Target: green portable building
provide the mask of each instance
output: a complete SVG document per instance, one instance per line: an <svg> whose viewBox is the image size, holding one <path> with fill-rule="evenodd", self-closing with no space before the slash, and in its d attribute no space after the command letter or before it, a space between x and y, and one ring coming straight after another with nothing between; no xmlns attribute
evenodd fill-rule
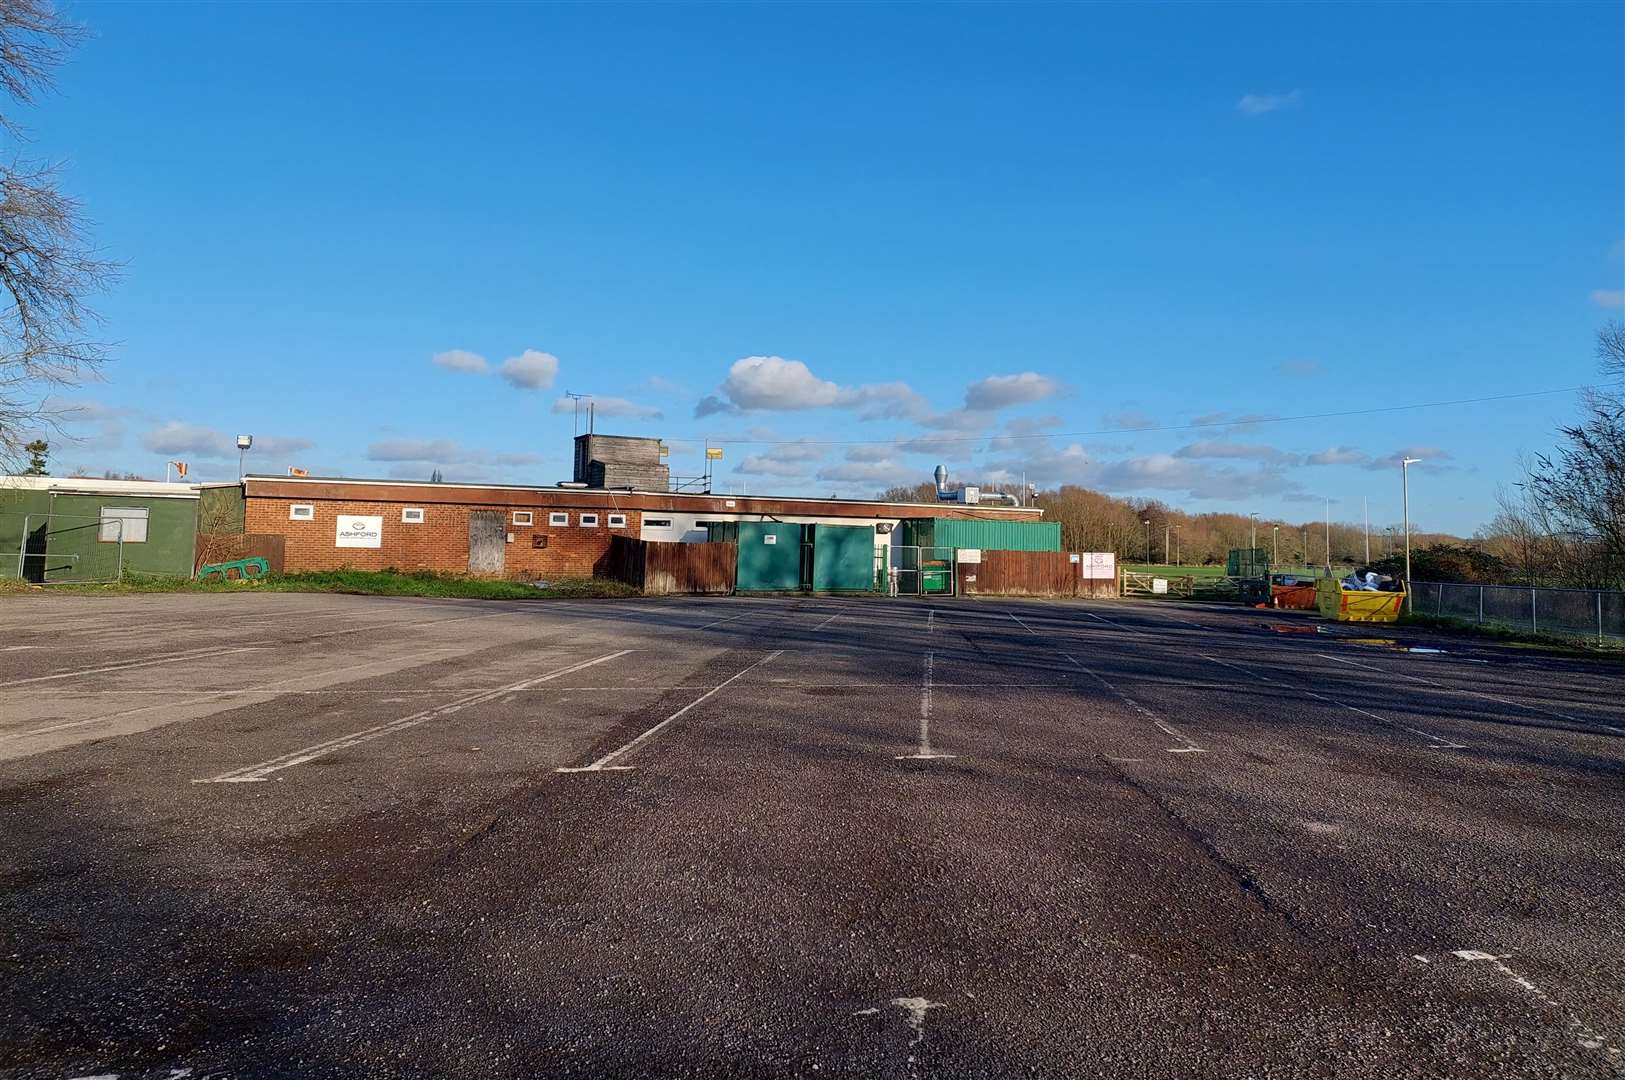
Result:
<svg viewBox="0 0 1625 1080"><path fill-rule="evenodd" d="M817 524L808 527L812 541L812 588L814 592L873 592L876 588L875 532L872 526L848 526Z"/></svg>
<svg viewBox="0 0 1625 1080"><path fill-rule="evenodd" d="M113 581L122 575L139 574L189 577L192 573L198 520L199 490L197 485L50 477L12 477L0 479L0 577L19 577L36 582Z"/></svg>
<svg viewBox="0 0 1625 1080"><path fill-rule="evenodd" d="M1061 550L1061 530L1058 522L1024 521L929 517L905 519L901 522L902 544L924 548L966 548L988 550L1057 552Z"/></svg>
<svg viewBox="0 0 1625 1080"><path fill-rule="evenodd" d="M803 589L803 535L806 525L772 522L738 522L737 527L738 560L735 592L793 592Z"/></svg>

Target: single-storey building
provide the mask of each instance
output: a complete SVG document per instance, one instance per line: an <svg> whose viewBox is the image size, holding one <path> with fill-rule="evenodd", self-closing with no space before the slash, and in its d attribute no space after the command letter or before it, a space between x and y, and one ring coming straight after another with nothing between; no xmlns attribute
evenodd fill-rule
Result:
<svg viewBox="0 0 1625 1080"><path fill-rule="evenodd" d="M193 573L201 484L46 476L0 476L0 577L21 578L39 583L113 581L124 575L141 574L187 577Z"/></svg>

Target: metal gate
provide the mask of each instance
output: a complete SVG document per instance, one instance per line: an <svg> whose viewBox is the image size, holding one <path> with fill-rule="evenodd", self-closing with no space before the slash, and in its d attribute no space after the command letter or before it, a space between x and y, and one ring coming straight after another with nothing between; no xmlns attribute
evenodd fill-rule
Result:
<svg viewBox="0 0 1625 1080"><path fill-rule="evenodd" d="M499 511L475 511L470 514L469 529L469 569L472 574L499 575L504 572L506 540L506 514Z"/></svg>
<svg viewBox="0 0 1625 1080"><path fill-rule="evenodd" d="M956 549L951 547L925 547L910 545L895 545L891 548L896 560L891 570L891 595L956 595Z"/></svg>
<svg viewBox="0 0 1625 1080"><path fill-rule="evenodd" d="M116 516L101 517L40 513L19 515L0 515L9 520L0 523L0 533L18 538L18 550L3 553L6 564L0 571L0 577L13 576L37 584L72 583L107 583L121 580L123 572L124 519Z"/></svg>

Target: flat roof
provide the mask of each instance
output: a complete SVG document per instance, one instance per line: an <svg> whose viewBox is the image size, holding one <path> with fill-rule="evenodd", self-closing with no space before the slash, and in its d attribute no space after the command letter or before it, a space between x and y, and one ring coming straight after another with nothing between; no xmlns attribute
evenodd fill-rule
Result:
<svg viewBox="0 0 1625 1080"><path fill-rule="evenodd" d="M272 483L324 485L345 484L427 489L439 491L456 490L509 491L542 494L566 494L574 496L600 496L611 499L629 496L677 500L713 500L722 499L829 505L835 503L857 507L885 507L918 506L939 509L953 507L971 511L986 509L1012 513L1042 516L1043 509L998 503L962 503L944 500L926 502L892 500L722 492L688 492L627 488L595 488L571 484L527 485L492 483L440 482L419 480L305 476L300 477L272 474L246 474L242 480Z"/></svg>
<svg viewBox="0 0 1625 1080"><path fill-rule="evenodd" d="M136 480L101 479L86 477L62 477L22 475L0 477L0 489L43 491L68 494L87 494L149 496L172 498L198 498L201 485L194 483Z"/></svg>

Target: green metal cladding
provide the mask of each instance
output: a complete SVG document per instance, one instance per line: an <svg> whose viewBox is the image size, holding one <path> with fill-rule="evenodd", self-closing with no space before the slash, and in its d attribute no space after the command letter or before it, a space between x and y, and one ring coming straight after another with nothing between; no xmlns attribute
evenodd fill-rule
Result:
<svg viewBox="0 0 1625 1080"><path fill-rule="evenodd" d="M968 548L985 550L1040 551L1056 552L1061 550L1061 531L1059 522L1037 522L981 519L915 518L902 521L903 543L911 546L943 548Z"/></svg>

